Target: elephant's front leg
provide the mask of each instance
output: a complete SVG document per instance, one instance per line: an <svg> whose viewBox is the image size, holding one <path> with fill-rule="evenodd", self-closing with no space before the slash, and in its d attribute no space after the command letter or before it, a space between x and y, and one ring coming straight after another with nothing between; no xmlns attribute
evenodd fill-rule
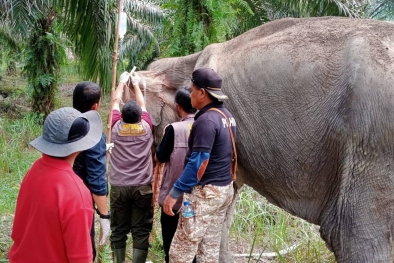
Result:
<svg viewBox="0 0 394 263"><path fill-rule="evenodd" d="M343 191L340 192L339 198L334 198L327 208L322 217L320 231L322 237L328 246L334 253L338 263L358 263L362 262L375 263L394 263L394 182L391 176L394 172L387 170L382 172L383 165L377 165L369 164L369 170L365 169L361 171L353 169L351 174L347 174L346 183L343 184Z"/></svg>

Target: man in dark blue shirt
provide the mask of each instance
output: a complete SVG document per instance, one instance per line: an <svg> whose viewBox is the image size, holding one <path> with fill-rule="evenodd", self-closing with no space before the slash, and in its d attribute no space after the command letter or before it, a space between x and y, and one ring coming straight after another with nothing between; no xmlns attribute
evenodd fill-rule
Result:
<svg viewBox="0 0 394 263"><path fill-rule="evenodd" d="M100 217L100 222L101 230L103 233L100 241L99 242L100 245L104 244L110 230L110 216L107 201L108 187L106 175L106 137L103 133L99 142L93 147L80 153L75 160L73 167L74 172L81 178L91 193L93 201L97 207L97 211ZM92 110L99 110L101 95L100 88L96 83L85 81L77 84L73 92L73 107L83 113ZM94 220L93 220L91 232L91 237L93 252L93 261L94 261L96 254L94 239L95 233L94 224Z"/></svg>
<svg viewBox="0 0 394 263"><path fill-rule="evenodd" d="M195 216L191 218L181 216L177 231L171 244L170 253L170 263L192 262L194 255L197 255L197 262L218 262L221 232L227 209L233 199L233 192L231 168L233 148L230 131L235 137L236 129L236 123L230 112L225 108L219 99L228 99L221 90L222 79L216 72L208 68L200 68L193 72L191 82L191 102L193 107L199 110L195 117L188 143L189 148L186 157L186 164L181 176L176 182L164 201L163 210L168 215L174 215L172 208L179 196L184 193L184 200L190 201L195 211Z"/></svg>

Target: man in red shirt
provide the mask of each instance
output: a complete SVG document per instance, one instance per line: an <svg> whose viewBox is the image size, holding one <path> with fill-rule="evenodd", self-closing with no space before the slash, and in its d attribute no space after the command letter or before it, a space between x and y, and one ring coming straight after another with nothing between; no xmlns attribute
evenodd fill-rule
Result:
<svg viewBox="0 0 394 263"><path fill-rule="evenodd" d="M45 120L42 135L30 143L35 148L44 154L35 162L25 176L21 185L17 201L15 216L11 236L14 242L9 254L10 263L39 263L43 262L72 263L85 263L92 262L92 249L90 233L93 216L90 193L82 181L73 171L72 167L75 159L79 152L89 149L98 143L102 134L102 124L99 114L95 111L89 111L83 114L69 106L52 112Z"/></svg>

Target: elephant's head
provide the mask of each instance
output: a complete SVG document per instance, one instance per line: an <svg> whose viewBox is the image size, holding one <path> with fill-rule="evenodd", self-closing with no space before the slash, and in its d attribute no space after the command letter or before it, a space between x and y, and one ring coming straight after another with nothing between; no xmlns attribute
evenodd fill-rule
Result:
<svg viewBox="0 0 394 263"><path fill-rule="evenodd" d="M197 60L201 53L201 52L184 57L168 58L160 59L150 64L147 71L138 71L138 73L147 85L144 93L143 80L140 84L140 87L145 97L147 110L151 116L154 127L154 141L157 146L160 143L165 126L171 123L179 120L174 101L176 92L181 86L190 86L190 79ZM133 89L130 85L123 95L123 101L127 101L135 95Z"/></svg>
<svg viewBox="0 0 394 263"><path fill-rule="evenodd" d="M151 117L154 128L154 141L155 145L159 144L161 140L163 131L166 125L179 120L174 102L175 94L177 89L169 84L164 74L151 71L139 71L138 73L141 77L140 88L145 98L147 110ZM132 85L130 84L123 94L123 101L125 102L135 97ZM143 84L145 80L145 85Z"/></svg>

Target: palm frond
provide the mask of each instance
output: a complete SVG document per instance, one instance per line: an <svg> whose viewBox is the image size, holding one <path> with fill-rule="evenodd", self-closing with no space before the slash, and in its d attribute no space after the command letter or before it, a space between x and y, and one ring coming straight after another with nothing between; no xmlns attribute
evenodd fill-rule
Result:
<svg viewBox="0 0 394 263"><path fill-rule="evenodd" d="M147 23L151 24L152 25L157 25L162 22L163 18L164 18L164 14L162 10L158 5L151 1L141 1L129 0L124 2L124 11L128 13L131 13L134 18L141 19Z"/></svg>
<svg viewBox="0 0 394 263"><path fill-rule="evenodd" d="M12 1L6 1L5 6L8 10L7 15L9 20L14 21L19 21L16 23L14 23L14 27L15 31L25 35L29 35L29 29L33 28L35 24L42 16L44 11L49 9L50 2L46 1L24 0L14 0Z"/></svg>
<svg viewBox="0 0 394 263"><path fill-rule="evenodd" d="M368 10L366 14L366 17L374 19L387 20L394 20L394 2L391 0L371 0L373 1L368 1Z"/></svg>
<svg viewBox="0 0 394 263"><path fill-rule="evenodd" d="M60 11L62 21L65 25L65 33L68 38L72 40L75 48L75 52L80 61L80 73L82 78L100 82L101 87L105 90L110 90L111 86L111 78L112 56L113 48L112 44L114 40L114 30L117 10L115 1L97 0L53 0Z"/></svg>
<svg viewBox="0 0 394 263"><path fill-rule="evenodd" d="M293 12L296 11L299 15L299 17L322 16L340 16L359 17L361 16L360 11L364 8L365 4L364 0L348 0L350 1L342 0L327 0L323 1L319 0L279 0L283 5L285 7Z"/></svg>
<svg viewBox="0 0 394 263"><path fill-rule="evenodd" d="M16 34L12 31L13 25L11 24L0 23L0 46L14 50L16 52L20 52L21 43L20 38L18 34Z"/></svg>
<svg viewBox="0 0 394 263"><path fill-rule="evenodd" d="M123 3L124 11L128 16L127 31L123 39L119 41L119 46L118 51L120 60L127 58L131 61L136 62L139 55L151 48L152 42L154 46L153 53L160 55L160 48L157 40L155 37L155 33L161 25L164 18L164 11L153 1L142 1L128 0Z"/></svg>
<svg viewBox="0 0 394 263"><path fill-rule="evenodd" d="M154 35L150 26L145 24L141 23L141 21L136 19L130 18L128 22L128 32L123 39L119 41L119 47L118 51L121 59L125 58L126 56L131 59L135 60L137 55L142 51L150 46L152 42L155 44L155 53L159 54L160 50L159 45Z"/></svg>

